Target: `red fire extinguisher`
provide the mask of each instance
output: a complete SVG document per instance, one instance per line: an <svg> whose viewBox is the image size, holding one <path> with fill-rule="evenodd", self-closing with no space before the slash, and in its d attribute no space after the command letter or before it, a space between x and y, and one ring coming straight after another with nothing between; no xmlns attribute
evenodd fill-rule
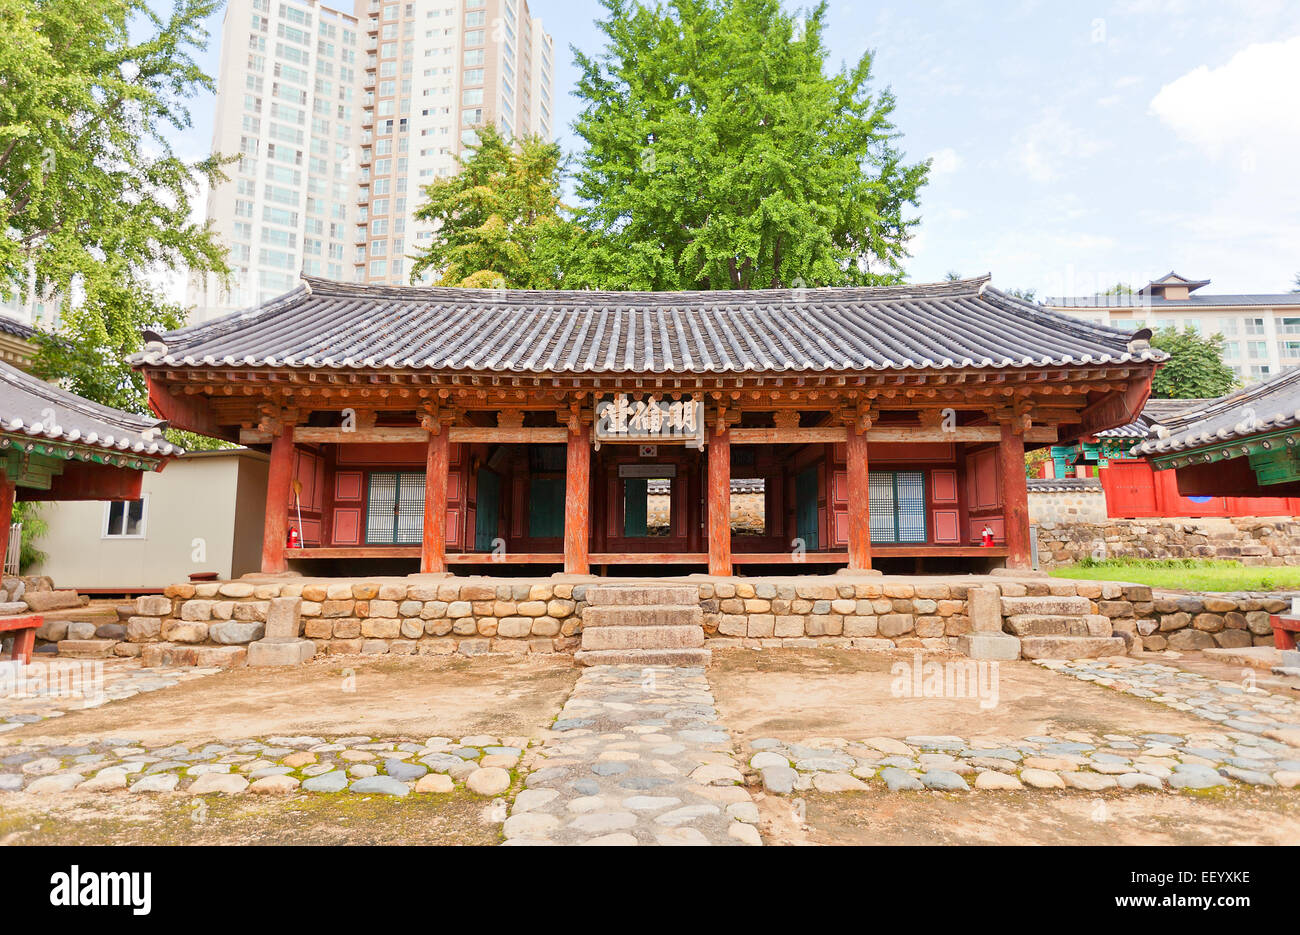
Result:
<svg viewBox="0 0 1300 935"><path fill-rule="evenodd" d="M981 547L992 547L994 544L994 533L990 525L986 524L982 531L981 538Z"/></svg>
<svg viewBox="0 0 1300 935"><path fill-rule="evenodd" d="M292 549L298 549L302 548L301 539L297 529L291 526L288 533L287 548Z"/></svg>

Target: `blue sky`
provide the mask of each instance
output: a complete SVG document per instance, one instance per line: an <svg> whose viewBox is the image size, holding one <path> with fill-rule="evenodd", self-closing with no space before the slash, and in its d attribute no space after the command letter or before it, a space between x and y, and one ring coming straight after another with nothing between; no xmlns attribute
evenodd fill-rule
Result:
<svg viewBox="0 0 1300 935"><path fill-rule="evenodd" d="M1119 0L1108 2L916 2L831 3L828 35L832 68L873 49L876 85L891 87L899 100L895 118L908 158L935 158L935 169L922 194L919 226L907 268L912 281L931 281L953 269L967 276L990 271L999 287L1035 288L1041 295L1086 294L1120 280L1140 284L1171 269L1212 282L1205 292L1286 292L1300 267L1300 3L1289 0L1218 2ZM602 8L589 0L529 0L556 42L556 112L559 141L568 153L579 147L570 129L579 102L570 94L577 76L569 46L598 51L601 36L592 23ZM177 142L184 153L200 154L210 145L210 101L197 104L195 129ZM219 17L212 28L214 46L220 35Z"/></svg>

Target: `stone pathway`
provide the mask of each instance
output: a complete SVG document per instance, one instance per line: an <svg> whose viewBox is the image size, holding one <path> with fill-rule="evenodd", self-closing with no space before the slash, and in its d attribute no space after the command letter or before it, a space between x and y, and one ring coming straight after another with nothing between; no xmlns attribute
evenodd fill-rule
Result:
<svg viewBox="0 0 1300 935"><path fill-rule="evenodd" d="M1199 716L1232 731L1245 732L1300 745L1300 701L1260 689L1245 681L1235 682L1216 679L1161 663L1118 659L1082 659L1069 661L1055 660L1037 660L1038 664L1057 673L1117 690Z"/></svg>
<svg viewBox="0 0 1300 935"><path fill-rule="evenodd" d="M142 667L137 660L101 660L45 659L34 658L33 663L20 671L17 663L0 662L0 734L44 719L63 716L69 711L88 709L210 675L222 670L211 667Z"/></svg>
<svg viewBox="0 0 1300 935"><path fill-rule="evenodd" d="M585 669L552 729L551 737L527 757L526 788L516 796L504 829L507 844L678 845L759 845L758 810L743 785L728 732L718 722L714 699L702 667L654 667L601 665Z"/></svg>
<svg viewBox="0 0 1300 935"><path fill-rule="evenodd" d="M512 773L529 739L476 735L459 738L432 737L420 742L353 736L330 740L313 736L250 738L221 743L145 745L128 738L111 738L91 743L52 745L27 742L0 742L0 792L52 793L128 791L134 793L178 792L187 795L259 793L277 794L345 792L403 797L413 793L452 793L458 784L479 795L494 797L506 793L515 782Z"/></svg>
<svg viewBox="0 0 1300 935"><path fill-rule="evenodd" d="M1056 736L1005 737L909 736L901 739L876 737L853 741L842 738L813 738L799 744L766 738L752 740L749 769L757 773L766 792L785 795L813 789L822 792L934 790L956 792L976 790L1072 789L1093 792L1115 789L1200 789L1241 784L1294 788L1300 785L1300 748L1245 732L1210 731L1189 735L1153 733L1100 735L1073 731Z"/></svg>

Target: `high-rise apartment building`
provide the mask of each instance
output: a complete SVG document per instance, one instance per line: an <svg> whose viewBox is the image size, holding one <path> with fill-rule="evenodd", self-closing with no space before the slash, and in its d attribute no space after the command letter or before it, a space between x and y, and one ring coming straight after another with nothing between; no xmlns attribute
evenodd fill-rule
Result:
<svg viewBox="0 0 1300 935"><path fill-rule="evenodd" d="M413 221L422 186L458 171L457 157L477 142L477 128L494 123L506 138L533 135L552 138L553 41L530 15L526 0L412 0L408 2L367 1L364 17L370 38L365 69L355 267L358 282L407 283L411 264L410 257L431 234L430 226Z"/></svg>
<svg viewBox="0 0 1300 935"><path fill-rule="evenodd" d="M1171 272L1132 293L1044 299L1044 304L1057 311L1090 321L1131 330L1148 328L1154 331L1191 329L1206 335L1223 335L1223 360L1243 383L1255 383L1300 365L1300 293L1193 294L1209 284L1210 280L1196 280Z"/></svg>
<svg viewBox="0 0 1300 935"><path fill-rule="evenodd" d="M338 280L407 283L413 255L431 229L413 221L422 186L458 170L457 157L477 140L477 129L490 122L509 137L552 136L553 42L529 13L526 0L359 0L355 15L309 0L229 0L223 27L212 150L240 157L225 170L230 179L209 193L207 216L229 251L234 274L229 290L212 280L190 283L196 322L265 301L293 288L300 272Z"/></svg>

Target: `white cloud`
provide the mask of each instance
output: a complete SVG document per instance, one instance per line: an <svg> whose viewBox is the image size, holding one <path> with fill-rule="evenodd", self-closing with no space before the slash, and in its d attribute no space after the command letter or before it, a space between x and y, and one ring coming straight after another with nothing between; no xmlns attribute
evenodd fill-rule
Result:
<svg viewBox="0 0 1300 935"><path fill-rule="evenodd" d="M1105 148L1105 144L1085 133L1066 119L1059 108L1047 108L1037 121L1018 133L1014 142L1014 157L1031 179L1037 182L1050 182L1060 177L1066 163L1089 157Z"/></svg>
<svg viewBox="0 0 1300 935"><path fill-rule="evenodd" d="M1295 109L1296 88L1300 88L1300 35L1288 40L1248 45L1218 69L1201 65L1161 88L1150 103L1150 111L1181 138L1217 157L1229 148L1245 147L1257 151L1300 146L1300 120Z"/></svg>
<svg viewBox="0 0 1300 935"><path fill-rule="evenodd" d="M949 146L930 154L930 159L932 160L931 175L936 176L953 173L959 169L963 163L961 156Z"/></svg>

